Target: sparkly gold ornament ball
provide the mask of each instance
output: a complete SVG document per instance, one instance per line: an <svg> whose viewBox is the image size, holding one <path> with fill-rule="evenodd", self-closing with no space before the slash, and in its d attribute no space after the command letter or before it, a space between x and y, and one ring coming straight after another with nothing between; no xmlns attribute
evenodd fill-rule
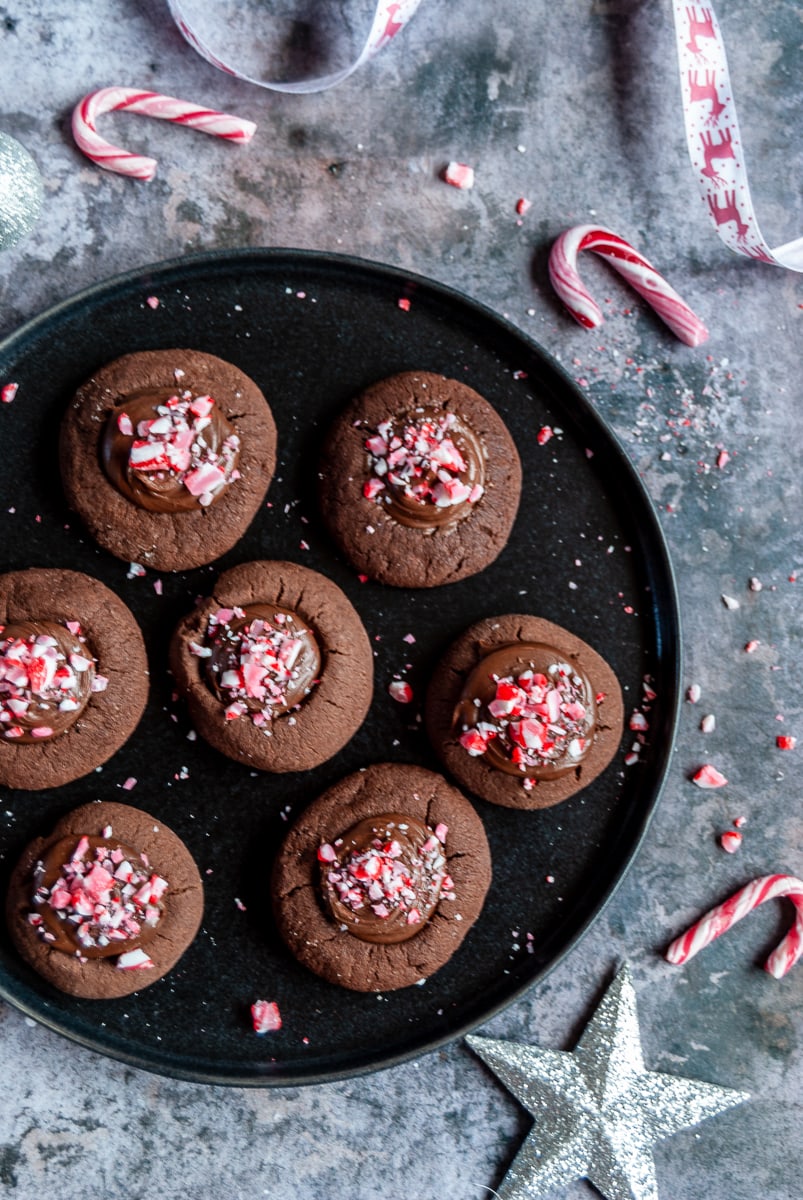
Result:
<svg viewBox="0 0 803 1200"><path fill-rule="evenodd" d="M0 251L10 248L30 232L39 216L42 205L42 180L35 162L26 149L10 135L0 132Z"/></svg>

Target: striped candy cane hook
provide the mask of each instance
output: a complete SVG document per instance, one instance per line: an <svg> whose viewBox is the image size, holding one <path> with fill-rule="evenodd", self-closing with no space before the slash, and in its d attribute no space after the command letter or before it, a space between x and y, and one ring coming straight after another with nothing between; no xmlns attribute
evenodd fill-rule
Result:
<svg viewBox="0 0 803 1200"><path fill-rule="evenodd" d="M227 140L243 143L250 140L256 129L255 123L231 115L206 109L182 100L152 92L120 87L108 87L85 96L73 111L72 128L76 143L85 155L102 168L131 177L148 181L152 179L158 166L155 159L131 153L110 143L99 134L96 127L97 116L114 111L128 111L178 123Z"/></svg>
<svg viewBox="0 0 803 1200"><path fill-rule="evenodd" d="M666 957L669 962L678 965L686 962L711 942L729 929L757 906L772 898L787 897L795 906L795 919L792 927L767 960L765 968L774 978L780 978L796 963L803 953L803 881L792 876L777 874L758 878L745 886L720 905L713 908L668 947Z"/></svg>
<svg viewBox="0 0 803 1200"><path fill-rule="evenodd" d="M582 250L590 250L604 257L651 306L677 337L691 346L698 346L710 336L705 325L644 256L622 238L607 229L590 225L580 225L566 231L553 243L549 260L550 279L557 293L572 316L586 328L596 328L604 322L602 312L583 284L577 269L577 257Z"/></svg>

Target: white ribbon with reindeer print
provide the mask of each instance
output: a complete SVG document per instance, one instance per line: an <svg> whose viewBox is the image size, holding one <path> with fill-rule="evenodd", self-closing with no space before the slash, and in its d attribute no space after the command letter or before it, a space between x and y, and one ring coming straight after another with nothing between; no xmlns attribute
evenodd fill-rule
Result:
<svg viewBox="0 0 803 1200"><path fill-rule="evenodd" d="M672 0L688 150L702 195L718 234L729 248L742 255L803 272L803 237L771 250L759 229L751 198L723 40L716 15L707 0L700 4ZM276 82L257 77L236 62L244 46L262 47L261 31L252 29L239 0L167 0L172 16L186 40L213 65L230 74L274 91L304 93L322 91L343 81L393 39L414 14L422 0L378 0L369 31L356 56L342 69L298 81ZM315 4L307 6L310 27L326 22L317 20ZM265 25L271 23L269 8L260 8Z"/></svg>
<svg viewBox="0 0 803 1200"><path fill-rule="evenodd" d="M743 148L730 81L724 45L718 21L710 4L698 5L673 1L678 57L688 149L700 190L719 235L729 248L743 255L798 271L803 271L803 237L774 249L769 248L760 230L753 207L744 160Z"/></svg>

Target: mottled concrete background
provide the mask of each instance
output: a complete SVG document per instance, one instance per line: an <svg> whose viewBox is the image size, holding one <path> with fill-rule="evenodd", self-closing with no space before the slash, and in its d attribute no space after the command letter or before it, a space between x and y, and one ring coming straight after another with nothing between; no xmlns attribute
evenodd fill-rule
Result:
<svg viewBox="0 0 803 1200"><path fill-rule="evenodd" d="M337 90L310 96L273 95L216 71L184 44L160 0L8 0L0 6L0 129L24 142L45 177L44 213L28 240L0 255L0 334L77 289L122 270L200 249L268 245L335 249L402 266L455 286L499 310L563 361L616 432L641 473L659 509L678 574L685 626L686 680L703 689L699 705L685 704L664 798L635 866L601 919L542 985L482 1029L483 1033L569 1049L620 959L633 963L647 1065L747 1090L754 1101L661 1144L655 1155L663 1200L796 1200L803 1191L801 1056L803 965L779 983L759 968L791 917L784 903L769 903L684 969L670 968L657 953L688 921L755 875L777 870L803 875L803 786L801 456L800 277L736 257L721 244L695 191L683 140L670 8L656 0L571 0L550 6L513 0L427 0L397 42ZM128 1069L53 1035L10 1007L0 1006L0 1184L16 1200L86 1196L331 1199L475 1200L493 1194L529 1126L528 1117L461 1044L375 1076L310 1088L266 1091L202 1087ZM791 0L718 0L760 222L772 245L802 233L799 12ZM639 246L708 322L712 339L699 351L683 347L601 263L584 264L584 277L606 306L607 322L597 334L581 330L562 313L546 280L546 253L562 227L589 220L606 224ZM156 180L142 185L98 170L79 154L70 138L69 113L82 94L110 83L149 88L254 118L260 131L247 149L132 116L105 118L105 132L161 160ZM472 163L478 181L470 193L445 187L437 175L450 158ZM732 782L721 792L701 792L688 779L700 762L711 760ZM725 855L716 839L738 814L747 818L741 851ZM775 749L780 730L798 736L796 752ZM578 1200L593 1190L579 1181L562 1193ZM521 195L533 205L518 223L514 206ZM700 733L702 714L716 715L716 731ZM738 610L724 607L722 592L741 601Z"/></svg>

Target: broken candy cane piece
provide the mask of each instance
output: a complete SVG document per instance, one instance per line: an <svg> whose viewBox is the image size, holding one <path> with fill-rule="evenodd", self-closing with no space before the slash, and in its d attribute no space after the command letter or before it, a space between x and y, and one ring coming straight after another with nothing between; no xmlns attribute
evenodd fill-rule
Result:
<svg viewBox="0 0 803 1200"><path fill-rule="evenodd" d="M705 789L716 788L725 786L728 782L725 776L720 772L711 764L705 764L699 768L692 778L692 781L699 787Z"/></svg>
<svg viewBox="0 0 803 1200"><path fill-rule="evenodd" d="M583 250L590 250L607 258L611 266L621 274L633 288L647 300L656 313L682 341L691 346L697 346L707 340L709 333L705 325L650 263L624 239L604 228L588 225L579 225L566 231L557 238L552 247L549 260L549 273L554 289L571 315L586 328L596 328L604 322L602 312L583 284L577 270L577 255Z"/></svg>
<svg viewBox="0 0 803 1200"><path fill-rule="evenodd" d="M474 171L472 167L466 164L455 162L450 162L444 170L443 175L444 181L452 186L462 190L467 190L472 188L474 184Z"/></svg>
<svg viewBox="0 0 803 1200"><path fill-rule="evenodd" d="M282 1026L280 1011L277 1003L263 1000L256 1000L251 1007L251 1013L254 1032L260 1035L280 1030Z"/></svg>
<svg viewBox="0 0 803 1200"><path fill-rule="evenodd" d="M793 876L776 874L758 878L745 886L720 905L713 908L668 947L665 956L670 963L677 965L683 964L765 900L787 897L795 907L795 918L793 926L766 961L765 968L774 978L781 978L795 963L803 952L803 881Z"/></svg>
<svg viewBox="0 0 803 1200"><path fill-rule="evenodd" d="M116 963L117 968L126 970L149 969L154 965L150 957L145 951L140 948L126 952L118 956Z"/></svg>
<svg viewBox="0 0 803 1200"><path fill-rule="evenodd" d="M731 854L736 853L740 847L742 842L742 835L737 831L724 831L720 838L720 844L723 850Z"/></svg>
<svg viewBox="0 0 803 1200"><path fill-rule="evenodd" d="M206 109L185 101L157 93L122 87L110 87L99 90L84 97L74 109L72 119L73 136L80 150L95 163L104 169L147 181L153 178L157 167L157 160L131 153L108 142L97 133L96 120L99 115L113 111L129 111L181 124L224 139L239 142L249 142L257 127L254 123L229 114Z"/></svg>

